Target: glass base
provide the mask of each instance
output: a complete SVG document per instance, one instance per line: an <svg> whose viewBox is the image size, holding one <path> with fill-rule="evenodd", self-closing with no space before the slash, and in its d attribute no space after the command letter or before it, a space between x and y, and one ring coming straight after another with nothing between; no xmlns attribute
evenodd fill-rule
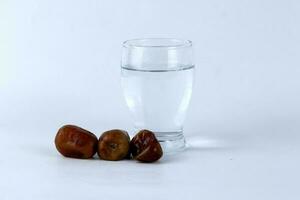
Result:
<svg viewBox="0 0 300 200"><path fill-rule="evenodd" d="M186 147L186 143L183 134L182 130L181 132L154 132L163 149L164 154L171 154L183 151Z"/></svg>

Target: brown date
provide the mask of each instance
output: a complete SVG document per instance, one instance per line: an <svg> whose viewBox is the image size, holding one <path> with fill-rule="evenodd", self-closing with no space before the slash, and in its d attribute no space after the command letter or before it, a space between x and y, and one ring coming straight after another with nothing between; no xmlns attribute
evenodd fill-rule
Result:
<svg viewBox="0 0 300 200"><path fill-rule="evenodd" d="M57 149L63 156L75 158L81 158L85 159L93 157L97 150L97 146L98 140L96 136L92 133L86 130L74 125L65 125L59 129L57 134L55 138L55 145Z"/></svg>
<svg viewBox="0 0 300 200"><path fill-rule="evenodd" d="M162 149L160 145L153 132L148 130L141 130L133 137L130 143L130 150L133 157L135 159L142 162L154 162L158 160L162 157L163 153Z"/></svg>
<svg viewBox="0 0 300 200"><path fill-rule="evenodd" d="M128 134L125 130L113 129L115 130L110 130L103 133L100 137L98 143L98 150L97 152L100 158L106 160L115 161L123 159L128 158L130 143L130 139Z"/></svg>

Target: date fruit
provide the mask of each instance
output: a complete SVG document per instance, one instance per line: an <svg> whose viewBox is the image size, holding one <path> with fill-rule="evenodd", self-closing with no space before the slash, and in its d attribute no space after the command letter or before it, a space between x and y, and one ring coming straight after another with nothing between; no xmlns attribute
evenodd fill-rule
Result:
<svg viewBox="0 0 300 200"><path fill-rule="evenodd" d="M154 162L158 160L162 157L163 153L162 149L160 145L153 132L148 130L141 130L133 137L130 143L130 150L133 157L135 159L142 162Z"/></svg>
<svg viewBox="0 0 300 200"><path fill-rule="evenodd" d="M63 156L75 158L81 158L85 159L93 157L97 150L97 146L98 140L96 136L92 133L86 130L74 125L65 125L59 129L57 134L55 138L55 145L57 149Z"/></svg>
<svg viewBox="0 0 300 200"><path fill-rule="evenodd" d="M130 138L127 132L123 130L115 129L114 130L110 130L103 133L100 137L98 143L98 151L97 151L100 158L106 160L115 161L119 160L124 159L128 156L129 152L130 142Z"/></svg>

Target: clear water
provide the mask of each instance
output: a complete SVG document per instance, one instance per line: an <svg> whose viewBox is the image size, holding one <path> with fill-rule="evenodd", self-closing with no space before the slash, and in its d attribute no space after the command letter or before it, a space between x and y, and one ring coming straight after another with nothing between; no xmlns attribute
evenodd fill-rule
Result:
<svg viewBox="0 0 300 200"><path fill-rule="evenodd" d="M147 71L133 70L127 67L122 67L122 71L121 73L123 90L126 101L134 120L135 129L149 129L155 132L182 132L182 128L189 102L191 98L194 73L194 67L192 66L181 67L181 70L165 71L161 70L157 71Z"/></svg>

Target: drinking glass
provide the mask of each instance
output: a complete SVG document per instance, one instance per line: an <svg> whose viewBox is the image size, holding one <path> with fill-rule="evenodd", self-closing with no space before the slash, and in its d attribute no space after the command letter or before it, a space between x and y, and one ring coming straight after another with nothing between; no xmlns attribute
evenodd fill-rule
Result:
<svg viewBox="0 0 300 200"><path fill-rule="evenodd" d="M121 80L124 94L127 105L133 118L134 126L136 131L144 129L152 130L155 134L162 147L165 152L174 152L183 150L185 147L185 139L183 133L183 124L188 106L191 98L194 75L194 70L192 42L188 40L161 38L152 38L148 39L138 39L128 40L123 43L122 59L121 64Z"/></svg>

